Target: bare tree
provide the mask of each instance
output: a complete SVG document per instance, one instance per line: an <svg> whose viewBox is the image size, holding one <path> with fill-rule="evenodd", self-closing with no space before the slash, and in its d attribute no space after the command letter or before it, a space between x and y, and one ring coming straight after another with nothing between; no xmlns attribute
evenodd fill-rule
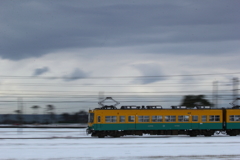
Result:
<svg viewBox="0 0 240 160"><path fill-rule="evenodd" d="M19 125L20 124L22 124L22 116L21 115L22 111L20 110L16 110L13 112L15 112L19 115L17 117Z"/></svg>
<svg viewBox="0 0 240 160"><path fill-rule="evenodd" d="M38 114L38 109L41 107L36 105L31 107L34 111L36 116L36 122L38 122L38 117L39 119Z"/></svg>
<svg viewBox="0 0 240 160"><path fill-rule="evenodd" d="M47 113L48 113L51 120L51 123L54 123L54 120L55 116L54 111L55 107L52 105L47 105L46 108Z"/></svg>

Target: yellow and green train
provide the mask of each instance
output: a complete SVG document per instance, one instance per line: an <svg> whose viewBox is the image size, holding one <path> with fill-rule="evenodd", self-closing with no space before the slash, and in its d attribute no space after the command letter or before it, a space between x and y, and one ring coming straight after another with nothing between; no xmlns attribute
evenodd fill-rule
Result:
<svg viewBox="0 0 240 160"><path fill-rule="evenodd" d="M89 120L88 125L87 132L93 136L98 136L99 138L103 138L106 136L118 137L126 135L141 135L145 134L156 135L175 135L184 134L192 136L202 135L207 136L213 135L215 131L225 131L228 135L233 136L240 134L240 109L212 109L209 107L198 107L195 109L189 109L177 106L173 107L170 109L163 109L158 106L144 106L140 107L132 106L123 106L119 109L113 106L102 106L104 107L93 109L95 110L89 110Z"/></svg>

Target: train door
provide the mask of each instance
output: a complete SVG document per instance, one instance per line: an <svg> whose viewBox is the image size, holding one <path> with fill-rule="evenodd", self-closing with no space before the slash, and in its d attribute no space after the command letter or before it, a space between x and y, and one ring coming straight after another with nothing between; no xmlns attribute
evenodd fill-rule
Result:
<svg viewBox="0 0 240 160"><path fill-rule="evenodd" d="M136 128L136 115L129 115L127 116L127 120L126 129L129 130L135 130Z"/></svg>
<svg viewBox="0 0 240 160"><path fill-rule="evenodd" d="M103 120L101 115L97 115L97 117L96 121L97 125L96 129L101 130L102 126L102 122Z"/></svg>
<svg viewBox="0 0 240 160"><path fill-rule="evenodd" d="M192 115L191 118L191 129L199 129L199 125L200 121L199 123L200 120L198 115Z"/></svg>

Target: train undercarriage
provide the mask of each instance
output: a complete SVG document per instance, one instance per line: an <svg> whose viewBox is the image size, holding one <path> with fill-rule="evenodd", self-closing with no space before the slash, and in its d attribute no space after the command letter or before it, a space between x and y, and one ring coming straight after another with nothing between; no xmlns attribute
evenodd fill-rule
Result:
<svg viewBox="0 0 240 160"><path fill-rule="evenodd" d="M188 135L191 137L195 137L199 135L203 135L207 137L213 136L215 132L217 134L221 133L226 134L231 136L235 136L240 134L240 130L220 130L222 131L216 130L118 130L112 131L108 130L110 131L91 131L91 136L96 137L102 138L107 137L119 137L129 135L136 135L141 136L145 134L154 135Z"/></svg>

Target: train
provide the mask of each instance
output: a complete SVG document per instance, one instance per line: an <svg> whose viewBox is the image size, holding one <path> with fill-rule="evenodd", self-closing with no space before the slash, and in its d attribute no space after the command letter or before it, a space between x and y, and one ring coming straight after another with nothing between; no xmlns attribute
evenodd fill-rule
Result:
<svg viewBox="0 0 240 160"><path fill-rule="evenodd" d="M221 108L217 109L206 106L197 106L194 108L190 109L183 106L172 106L168 109L164 109L161 105L151 106L121 106L119 109L115 106L119 103L110 97L108 97L100 102L101 107L89 111L87 133L94 137L103 138L107 136L112 137L119 137L129 135L135 135L142 136L143 134L156 135L188 135L192 137L195 137L199 135L210 136L214 135L215 132L219 133L223 132L230 136L236 136L240 134L240 107L236 106L229 108ZM113 105L108 106L103 104L102 102L109 99L117 103Z"/></svg>

